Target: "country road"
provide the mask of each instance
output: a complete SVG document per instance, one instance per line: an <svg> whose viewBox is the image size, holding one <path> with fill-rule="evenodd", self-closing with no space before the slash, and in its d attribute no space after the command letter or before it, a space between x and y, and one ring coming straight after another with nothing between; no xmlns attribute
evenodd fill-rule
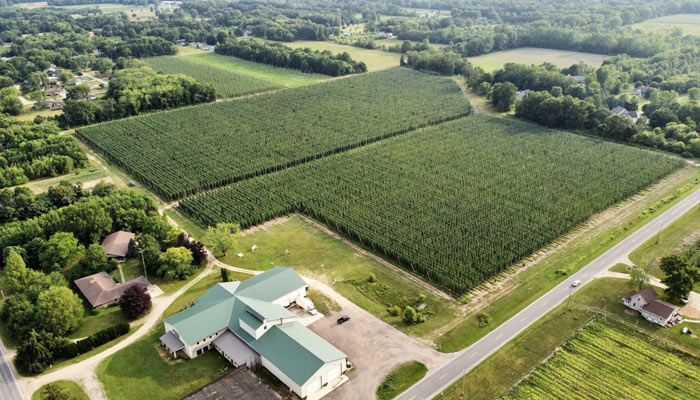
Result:
<svg viewBox="0 0 700 400"><path fill-rule="evenodd" d="M675 220L700 203L700 189L691 194L629 236L548 292L474 344L458 353L452 360L410 388L397 398L401 400L421 400L430 399L434 397L501 347L533 323L563 302L569 296L573 289L571 285L575 280L581 280L581 286L590 282L599 274L619 262L627 260L628 254L658 233Z"/></svg>
<svg viewBox="0 0 700 400"><path fill-rule="evenodd" d="M10 363L11 362L5 355L2 344L0 346L0 399L7 400L24 400L23 395L18 385Z"/></svg>

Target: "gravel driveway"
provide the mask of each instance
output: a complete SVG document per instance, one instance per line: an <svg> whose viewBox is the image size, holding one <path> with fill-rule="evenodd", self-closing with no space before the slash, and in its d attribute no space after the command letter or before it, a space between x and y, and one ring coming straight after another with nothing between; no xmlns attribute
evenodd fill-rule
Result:
<svg viewBox="0 0 700 400"><path fill-rule="evenodd" d="M347 354L355 369L348 373L349 381L324 397L324 400L351 399L374 399L377 388L388 374L398 365L405 362L415 360L422 362L428 367L429 373L452 358L452 355L442 354L428 347L399 331L338 294L328 286L305 277L309 285L335 300L343 309L339 312L333 313L308 326L313 331ZM349 315L352 320L337 326L336 319L345 314Z"/></svg>

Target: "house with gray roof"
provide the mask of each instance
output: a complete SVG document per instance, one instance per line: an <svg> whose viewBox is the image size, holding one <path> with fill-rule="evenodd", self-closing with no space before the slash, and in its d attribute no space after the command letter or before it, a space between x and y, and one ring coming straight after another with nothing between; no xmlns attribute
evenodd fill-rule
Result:
<svg viewBox="0 0 700 400"><path fill-rule="evenodd" d="M135 236L133 233L124 231L117 231L106 236L101 245L106 253L108 258L114 258L124 260L128 253L131 242L134 240Z"/></svg>
<svg viewBox="0 0 700 400"><path fill-rule="evenodd" d="M651 322L665 327L678 313L679 307L659 299L655 290L651 287L646 287L638 291L634 291L623 299L623 304L630 308L639 312L646 319Z"/></svg>
<svg viewBox="0 0 700 400"><path fill-rule="evenodd" d="M117 302L126 289L132 286L136 286L148 289L151 285L145 277L141 276L122 283L116 283L106 272L103 271L75 280L74 283L83 294L93 308L104 307Z"/></svg>
<svg viewBox="0 0 700 400"><path fill-rule="evenodd" d="M180 351L190 358L194 358L213 348L235 366L250 366L262 365L302 399L341 379L347 368L347 356L335 347L297 321L296 315L288 310L299 298L305 298L308 287L304 281L292 268L276 267L244 281L218 283L197 299L195 304L164 320L165 334L159 339L174 357Z"/></svg>

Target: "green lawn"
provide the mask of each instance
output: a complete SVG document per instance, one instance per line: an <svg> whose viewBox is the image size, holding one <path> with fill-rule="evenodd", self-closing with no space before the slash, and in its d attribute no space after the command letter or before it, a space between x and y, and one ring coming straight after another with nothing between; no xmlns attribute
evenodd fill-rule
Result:
<svg viewBox="0 0 700 400"><path fill-rule="evenodd" d="M376 396L378 400L389 400L394 398L420 380L427 374L427 367L423 364L417 361L411 361L401 365L388 374L384 381L377 389Z"/></svg>
<svg viewBox="0 0 700 400"><path fill-rule="evenodd" d="M663 257L682 250L685 245L690 245L700 238L700 207L696 207L685 214L672 224L667 227L656 236L640 246L630 254L630 260L637 266L644 268L651 265L650 275L662 279L666 276L659 268L659 260ZM700 282L695 284L694 290L700 293Z"/></svg>
<svg viewBox="0 0 700 400"><path fill-rule="evenodd" d="M172 360L166 356L161 356L158 351L160 347L159 338L164 332L163 326L160 321L151 333L102 361L97 370L98 377L103 384L105 392L111 400L152 399L168 399L179 398L207 384L230 371L232 366L214 350L192 360ZM187 304L198 297L215 284L221 281L219 269L217 267L214 272L208 275L190 288L176 300L171 305L164 313L164 317L177 313ZM232 274L237 280L245 279L248 275Z"/></svg>
<svg viewBox="0 0 700 400"><path fill-rule="evenodd" d="M46 192L50 186L56 186L61 181L65 180L75 185L76 184L99 179L107 177L107 172L99 166L91 162L87 167L75 171L69 174L56 177L33 181L20 185L28 188L36 194Z"/></svg>
<svg viewBox="0 0 700 400"><path fill-rule="evenodd" d="M295 70L275 67L269 65L252 62L232 57L224 56L211 53L204 54L184 55L181 57L194 64L198 64L207 67L211 67L228 72L261 80L266 81L278 86L292 88L320 82L328 78L318 74L308 74Z"/></svg>
<svg viewBox="0 0 700 400"><path fill-rule="evenodd" d="M64 394L66 399L77 400L89 400L89 398L83 390L76 382L65 380L58 380L47 385L52 385L53 385L59 388L60 392ZM31 400L49 400L45 393L46 385L44 385L32 394Z"/></svg>
<svg viewBox="0 0 700 400"><path fill-rule="evenodd" d="M375 50L365 49L347 45L324 41L297 41L293 42L284 42L283 44L294 48L307 47L318 51L329 50L335 54L343 52L348 52L353 59L365 62L369 71L374 71L394 67L399 65L400 58L401 54L387 52L379 50Z"/></svg>
<svg viewBox="0 0 700 400"><path fill-rule="evenodd" d="M62 114L62 112L60 109L56 109L50 110L52 109L35 110L33 107L29 106L29 109L21 114L12 118L14 118L20 121L33 121L36 116L49 117L53 117Z"/></svg>
<svg viewBox="0 0 700 400"><path fill-rule="evenodd" d="M86 337L101 330L123 322L130 322L130 320L125 317L118 305L113 305L106 308L101 308L93 309L91 305L81 296L84 306L84 315L81 320L80 325L76 330L70 333L67 337L71 339L78 339Z"/></svg>
<svg viewBox="0 0 700 400"><path fill-rule="evenodd" d="M630 26L631 29L638 29L643 32L654 33L673 33L674 31L678 31L685 35L700 35L700 14L675 14L652 19L636 24Z"/></svg>
<svg viewBox="0 0 700 400"><path fill-rule="evenodd" d="M176 45L177 54L178 56L191 55L198 54L207 53L210 51L205 50L192 46L190 46Z"/></svg>
<svg viewBox="0 0 700 400"><path fill-rule="evenodd" d="M603 314L612 320L626 324L658 339L671 343L685 351L695 355L700 355L700 341L680 333L684 326L697 330L697 325L684 323L669 329L651 323L636 315L630 315L625 312L626 308L620 300L631 291L624 280L605 278L593 281L575 292L568 311L565 303L554 309L517 336L447 389L443 398L450 399L488 399L499 398L509 389L553 352L555 348L582 328L597 315Z"/></svg>
<svg viewBox="0 0 700 400"><path fill-rule="evenodd" d="M314 304L314 306L318 312L326 316L333 312L341 311L341 308L339 304L318 290L311 288L307 291L307 296Z"/></svg>
<svg viewBox="0 0 700 400"><path fill-rule="evenodd" d="M505 296L493 301L482 309L472 312L450 331L436 340L442 352L456 352L475 342L538 298L562 281L570 274L583 267L640 227L698 188L700 181L700 171L687 167L671 176L678 177L676 184L659 191L643 202L636 202L628 206L636 211L599 225L587 232L578 236L569 243L566 248L555 251L535 265L518 274L514 279L515 288ZM476 316L482 311L491 316L492 322L486 327L480 327Z"/></svg>
<svg viewBox="0 0 700 400"><path fill-rule="evenodd" d="M490 72L502 67L506 63L534 64L537 65L547 62L551 63L561 68L568 67L581 61L593 67L599 67L605 59L610 57L606 55L559 50L538 48L523 47L516 49L495 52L475 57L467 58L471 63L484 69L485 71Z"/></svg>
<svg viewBox="0 0 700 400"><path fill-rule="evenodd" d="M192 220L180 214L175 207L164 211L164 215L171 218L177 225L181 230L183 230L189 234L196 240L202 242L204 241L207 230L196 223Z"/></svg>
<svg viewBox="0 0 700 400"><path fill-rule="evenodd" d="M432 293L400 274L372 259L358 253L340 239L335 239L299 217L293 216L287 222L269 227L239 238L238 250L230 251L228 256L220 258L225 263L246 269L265 270L278 265L292 267L303 275L307 275L323 281L339 293L361 307L388 323L409 334L429 339L434 338L439 328L452 321L458 312L458 304L454 301L447 300ZM421 294L426 296L424 313L427 319L425 323L414 325L406 325L400 317L392 316L387 312L387 308L393 305L418 305L418 299ZM375 274L377 283L368 282L369 273ZM258 247L254 252L250 250L254 244ZM244 254L243 258L236 257L239 252Z"/></svg>

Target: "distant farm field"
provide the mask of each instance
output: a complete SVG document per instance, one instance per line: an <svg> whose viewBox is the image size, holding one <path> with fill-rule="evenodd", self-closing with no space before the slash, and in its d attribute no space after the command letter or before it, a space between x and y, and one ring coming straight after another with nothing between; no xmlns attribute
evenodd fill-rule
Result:
<svg viewBox="0 0 700 400"><path fill-rule="evenodd" d="M233 72L225 68L219 67L206 62L202 63L201 58L208 55L196 55L192 56L167 56L150 58L144 59L151 67L160 72L183 74L190 76L201 82L211 84L219 97L234 97L266 91L282 87L268 81Z"/></svg>
<svg viewBox="0 0 700 400"><path fill-rule="evenodd" d="M661 32L668 33L678 29L683 35L700 35L700 14L675 14L645 21L637 24L629 26L634 29L639 29L645 32L650 32L654 33Z"/></svg>
<svg viewBox="0 0 700 400"><path fill-rule="evenodd" d="M568 67L583 61L587 64L596 68L602 65L603 61L610 56L598 54L567 51L549 49L524 47L516 49L501 51L468 58L471 63L482 68L488 72L501 68L506 63L517 63L529 65L532 64L538 65L547 62L551 63L561 68Z"/></svg>
<svg viewBox="0 0 700 400"><path fill-rule="evenodd" d="M536 369L531 376L519 385L506 399L562 398L604 399L700 399L700 360L691 356L683 354L661 343L621 325L614 325L598 321L587 327L573 338L550 360Z"/></svg>
<svg viewBox="0 0 700 400"><path fill-rule="evenodd" d="M367 49L325 41L296 41L294 42L283 42L283 44L294 48L303 48L307 47L316 50L328 50L335 53L347 52L353 59L365 62L369 71L375 71L394 67L399 65L401 55L397 53L392 53L379 50L375 50Z"/></svg>
<svg viewBox="0 0 700 400"><path fill-rule="evenodd" d="M180 208L209 226L221 221L235 221L246 227L284 214L299 211L309 215L429 280L458 294L465 292L552 241L599 211L633 194L683 165L682 161L652 152L539 127L519 121L477 115L459 119L238 183L181 201Z"/></svg>
<svg viewBox="0 0 700 400"><path fill-rule="evenodd" d="M132 175L167 199L173 199L319 158L422 127L467 115L471 109L460 89L453 80L398 67L391 70L364 74L319 84L232 101L213 103L115 121L77 129L77 134L116 163L128 170Z"/></svg>

